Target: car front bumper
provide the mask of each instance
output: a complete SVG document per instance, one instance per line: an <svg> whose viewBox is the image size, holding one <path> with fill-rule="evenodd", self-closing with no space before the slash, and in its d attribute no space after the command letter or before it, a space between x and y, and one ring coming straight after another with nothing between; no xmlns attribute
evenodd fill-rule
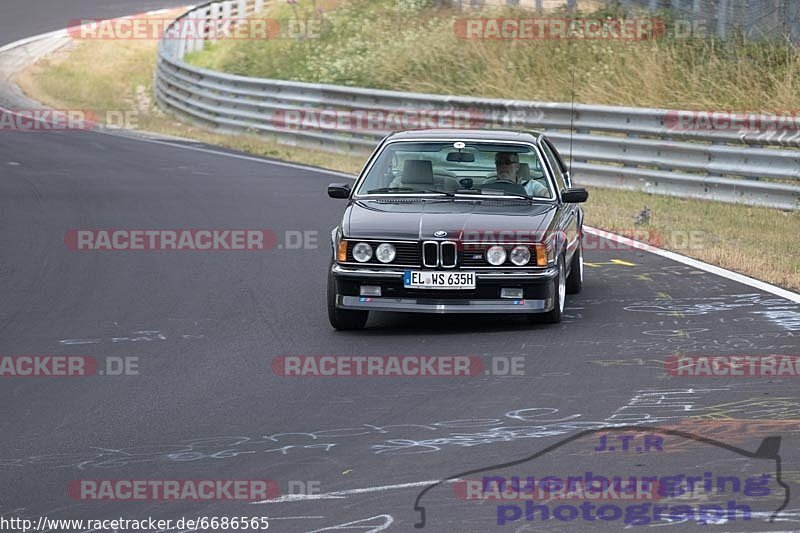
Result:
<svg viewBox="0 0 800 533"><path fill-rule="evenodd" d="M502 271L476 271L476 289L464 290L435 290L407 289L403 287L404 268L377 269L352 267L335 264L330 269L335 282L337 307L344 309L445 314L454 313L543 313L552 310L555 300L554 279L559 273L556 267L533 271L510 270ZM500 298L500 288L523 288L523 299ZM381 286L383 296L360 296L360 285Z"/></svg>

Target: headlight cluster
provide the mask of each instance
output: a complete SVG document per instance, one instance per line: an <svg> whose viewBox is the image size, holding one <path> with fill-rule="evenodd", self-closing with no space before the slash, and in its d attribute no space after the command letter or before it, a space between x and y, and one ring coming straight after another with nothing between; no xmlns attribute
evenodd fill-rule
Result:
<svg viewBox="0 0 800 533"><path fill-rule="evenodd" d="M363 263L369 262L374 256L380 263L390 263L396 258L396 249L394 245L389 243L380 243L374 251L373 248L369 243L363 242L358 242L353 246L352 253L353 256L356 261Z"/></svg>
<svg viewBox="0 0 800 533"><path fill-rule="evenodd" d="M494 266L499 266L506 262L507 257L515 266L523 266L529 263L531 258L531 253L529 247L525 246L516 246L508 253L504 247L497 245L493 245L486 252L486 259L488 263Z"/></svg>
<svg viewBox="0 0 800 533"><path fill-rule="evenodd" d="M526 264L530 261L531 257L530 249L525 246L518 246L513 248L511 252L510 257L511 262L517 266L522 266Z"/></svg>
<svg viewBox="0 0 800 533"><path fill-rule="evenodd" d="M494 266L498 266L504 263L506 259L507 255L505 249L501 246L496 245L490 247L486 252L486 259L490 264Z"/></svg>
<svg viewBox="0 0 800 533"><path fill-rule="evenodd" d="M485 258L488 263L493 266L502 266L508 259L514 266L523 266L527 265L536 266L547 266L548 261L547 254L547 250L544 245L538 243L530 245L516 245L509 252L505 247L498 245L494 245L488 248L485 253Z"/></svg>

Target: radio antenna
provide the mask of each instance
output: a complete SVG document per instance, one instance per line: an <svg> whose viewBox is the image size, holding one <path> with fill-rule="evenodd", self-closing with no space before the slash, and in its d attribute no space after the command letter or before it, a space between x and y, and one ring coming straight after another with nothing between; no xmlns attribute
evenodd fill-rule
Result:
<svg viewBox="0 0 800 533"><path fill-rule="evenodd" d="M575 70L574 62L572 62L571 69L571 92L570 125L570 138L569 161L569 170L570 182L572 178L573 145L574 123L574 118L575 114L574 110L575 104ZM570 46L571 48L571 41Z"/></svg>

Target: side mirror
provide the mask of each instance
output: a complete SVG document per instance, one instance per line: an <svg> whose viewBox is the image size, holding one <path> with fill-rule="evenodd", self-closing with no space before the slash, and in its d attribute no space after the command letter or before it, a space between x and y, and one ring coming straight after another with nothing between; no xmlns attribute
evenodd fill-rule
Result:
<svg viewBox="0 0 800 533"><path fill-rule="evenodd" d="M589 195L587 190L583 188L568 188L563 191L561 195L562 201L565 203L582 203L587 201Z"/></svg>
<svg viewBox="0 0 800 533"><path fill-rule="evenodd" d="M351 185L348 183L336 183L328 185L328 196L331 198L345 199L349 198L351 191Z"/></svg>

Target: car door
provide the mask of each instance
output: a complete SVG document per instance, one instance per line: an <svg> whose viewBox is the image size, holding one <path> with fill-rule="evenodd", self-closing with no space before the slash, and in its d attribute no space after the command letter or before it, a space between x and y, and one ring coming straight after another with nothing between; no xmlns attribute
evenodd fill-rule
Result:
<svg viewBox="0 0 800 533"><path fill-rule="evenodd" d="M577 248L581 222L581 210L577 204L560 204L559 211L558 231L563 231L567 239L567 245L566 260L570 261L574 252ZM548 139L540 137L540 146L544 154L547 165L556 185L559 202L564 191L570 186L568 173L559 154L556 149Z"/></svg>

